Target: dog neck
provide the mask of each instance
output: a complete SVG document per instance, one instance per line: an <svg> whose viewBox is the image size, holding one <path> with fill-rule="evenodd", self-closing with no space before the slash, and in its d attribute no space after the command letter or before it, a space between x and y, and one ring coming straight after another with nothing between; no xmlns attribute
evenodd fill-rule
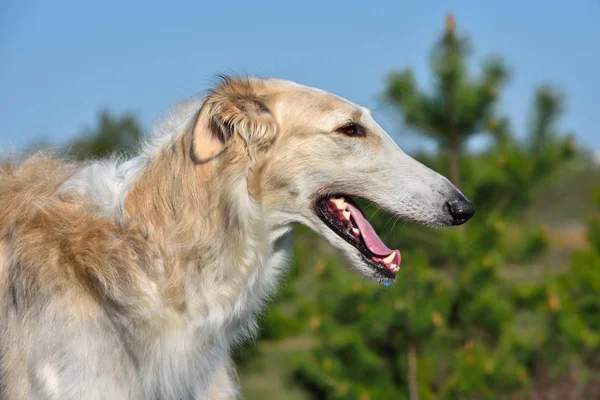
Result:
<svg viewBox="0 0 600 400"><path fill-rule="evenodd" d="M186 157L187 139L184 135L167 148L156 153L140 173L125 198L125 221L129 224L136 224L148 239L149 246L155 246L162 258L160 265L164 269L159 284L164 302L194 321L202 321L218 318L235 323L234 316L239 319L245 314L254 314L260 310L264 299L275 287L287 255L291 227L270 231L265 222L265 217L260 201L260 186L249 164L225 159L201 166Z"/></svg>

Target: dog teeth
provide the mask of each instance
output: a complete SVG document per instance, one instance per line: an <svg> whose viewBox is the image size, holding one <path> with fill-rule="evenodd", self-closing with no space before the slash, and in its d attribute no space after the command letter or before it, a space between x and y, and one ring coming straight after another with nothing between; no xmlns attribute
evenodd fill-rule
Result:
<svg viewBox="0 0 600 400"><path fill-rule="evenodd" d="M352 228L352 231L355 235L359 235L360 234L360 230L357 228Z"/></svg>
<svg viewBox="0 0 600 400"><path fill-rule="evenodd" d="M397 272L399 269L397 265L393 263L390 265L390 269L394 272Z"/></svg>
<svg viewBox="0 0 600 400"><path fill-rule="evenodd" d="M330 201L335 204L338 210L346 210L347 208L347 206L343 198L331 198Z"/></svg>
<svg viewBox="0 0 600 400"><path fill-rule="evenodd" d="M351 214L350 211L343 211L342 213L345 219L349 221L350 219Z"/></svg>
<svg viewBox="0 0 600 400"><path fill-rule="evenodd" d="M394 251L393 253L390 254L390 255L383 259L383 261L385 264L389 264L393 262L394 260L396 255ZM394 265L396 264L391 264Z"/></svg>

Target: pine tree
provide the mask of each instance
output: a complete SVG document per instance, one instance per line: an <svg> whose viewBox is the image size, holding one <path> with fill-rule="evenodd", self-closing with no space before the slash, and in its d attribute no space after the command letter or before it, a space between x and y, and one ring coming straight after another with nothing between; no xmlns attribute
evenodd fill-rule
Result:
<svg viewBox="0 0 600 400"><path fill-rule="evenodd" d="M405 123L419 133L429 136L437 142L441 150L448 152L448 169L450 178L456 185L460 185L460 159L465 145L470 137L485 131L493 117L493 108L498 98L497 94L508 78L508 72L500 59L490 58L484 63L481 77L477 78L470 75L466 63L467 58L470 53L470 45L468 39L457 35L454 18L450 13L446 18L446 28L441 38L435 46L431 56L431 67L434 74L434 90L432 94L419 90L415 81L414 74L410 69L389 74L385 97L395 105L404 117Z"/></svg>
<svg viewBox="0 0 600 400"><path fill-rule="evenodd" d="M466 63L470 50L469 40L457 34L454 17L450 13L446 18L446 28L431 54L431 66L434 74L435 88L433 94L424 93L418 89L411 69L389 75L386 96L401 112L407 125L415 130L432 138L437 141L439 149L448 153L448 168L450 179L459 187L461 182L460 169L461 154L469 138L484 131L493 119L493 108L498 98L496 94L499 89L507 80L507 70L499 59L490 59L484 64L482 76L478 79L470 76ZM408 343L409 380L410 400L418 400L418 393L416 385L416 350L414 344ZM414 289L408 285L408 297L411 301ZM412 273L408 272L407 279L412 282Z"/></svg>
<svg viewBox="0 0 600 400"><path fill-rule="evenodd" d="M396 398L420 399L491 398L525 389L533 376L526 354L531 354L537 343L534 339L520 349L521 335L515 335L523 318L516 302L522 301L514 283L502 277L500 271L506 264L531 261L543 254L548 242L540 228L520 225L517 231L508 231L512 221L526 209L535 190L550 179L573 154L573 141L557 129L556 123L562 112L562 97L547 85L535 93L529 129L520 138L514 134L508 118L495 115L495 107L508 73L500 59L491 59L484 63L482 76L474 79L467 72L468 40L457 35L453 17L447 17L445 29L432 54L435 87L433 93L418 91L411 70L391 74L385 96L394 103L407 124L418 133L435 138L440 154L419 156L424 163L441 172L448 172L475 204L479 214L462 230L433 231L407 226L391 231L387 215L370 212L371 222L387 244L403 250L403 267L392 290L384 291L373 283L359 283L345 272L328 266L337 260L323 261L329 271L319 279L319 297L312 312L321 321L315 333L320 343L311 354L295 361L296 381L315 398L332 399ZM464 152L469 137L486 132L494 139L491 146L475 154ZM547 290L543 284L535 287L534 293Z"/></svg>

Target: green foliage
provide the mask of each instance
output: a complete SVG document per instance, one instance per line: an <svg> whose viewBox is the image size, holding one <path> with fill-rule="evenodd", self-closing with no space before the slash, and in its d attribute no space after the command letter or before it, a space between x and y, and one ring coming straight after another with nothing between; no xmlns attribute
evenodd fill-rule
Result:
<svg viewBox="0 0 600 400"><path fill-rule="evenodd" d="M431 67L434 74L434 89L432 94L418 90L413 73L410 69L391 73L387 80L387 89L384 93L384 98L391 102L403 116L405 123L419 133L429 136L437 141L441 150L448 151L450 179L458 185L460 177L460 155L466 142L470 137L488 130L493 121L494 107L498 100L497 92L508 80L508 72L500 58L490 58L483 63L481 76L477 78L470 75L466 65L466 60L470 53L468 39L457 35L454 19L450 14L446 21L446 29L434 47L431 56Z"/></svg>
<svg viewBox="0 0 600 400"><path fill-rule="evenodd" d="M504 396L527 397L541 370L549 375L550 382L535 391L549 394L564 380L552 378L565 375L574 393L593 393L592 388L600 383L598 372L600 353L600 252L596 246L576 253L566 271L529 283L503 278L499 272L506 259L502 245L506 238L501 236L489 250L465 256L470 261L463 265L447 265L443 268L432 267L430 254L421 250L405 251L405 267L396 284L387 290L371 282L358 281L336 266L337 258L323 260L326 272L320 277L313 313L305 317L307 326L312 318L320 322L312 334L320 340L311 353L296 356L289 364L295 369L294 381L310 393L311 398L333 399L392 398L408 398L408 347L414 344L418 355L418 391L421 399L492 399ZM535 259L540 253L540 243L547 243L538 229L534 231L518 253L525 260ZM592 218L589 227L591 241L598 240L597 220ZM508 229L495 224L487 229L503 236L512 235ZM456 243L454 234L438 236L439 242ZM466 230L465 243L475 238L476 230Z"/></svg>
<svg viewBox="0 0 600 400"><path fill-rule="evenodd" d="M65 150L68 155L75 159L93 159L106 157L115 152L125 153L130 152L135 148L142 136L142 129L134 116L130 115L115 117L105 110L99 114L97 125L93 130L87 130L81 133L79 138L72 142Z"/></svg>
<svg viewBox="0 0 600 400"><path fill-rule="evenodd" d="M481 76L477 78L469 76L465 61L469 53L466 39L457 37L453 30L447 29L432 53L431 64L435 79L434 92L430 94L419 90L415 81L413 72L409 69L399 72L392 72L387 79L388 84L384 97L399 108L407 124L415 128L420 132L437 140L446 147L452 139L452 135L456 135L459 142L463 143L471 136L486 130L488 122L492 116L493 108L498 99L497 92L507 81L508 73L500 58L490 58L483 64Z"/></svg>
<svg viewBox="0 0 600 400"><path fill-rule="evenodd" d="M591 216L589 220L589 224L588 239L591 245L596 251L596 252L600 253L600 215L596 214ZM600 209L600 186L596 191L594 198L595 205Z"/></svg>
<svg viewBox="0 0 600 400"><path fill-rule="evenodd" d="M398 107L408 125L438 140L441 152L438 156L420 155L419 160L441 172L459 173L454 178L462 181L461 188L475 203L478 215L462 229L437 231L390 222L390 217L372 207L367 207L372 224L392 248L403 248L404 267L395 285L388 289L369 282L359 281L333 265L339 262L337 256L323 256L324 272L315 283L317 294L313 300L303 304L303 323L314 328L309 334L319 340L311 352L294 356L290 361L294 374L294 382L305 389L311 398L332 399L399 398L450 399L490 399L506 396L524 397L533 390L551 393L552 383L538 390L536 381L543 370L550 375L572 370L585 371L578 379L585 385L594 376L592 362L597 362L600 302L595 295L600 290L597 246L600 242L600 219L590 221L590 240L597 250L576 254L569 272L530 282L513 279L504 272L513 264L525 265L540 260L549 247L549 240L541 226L524 226L519 222L537 190L545 185L575 154L573 140L555 127L563 109L562 97L548 86L541 87L535 94L527 133L518 136L512 131L508 117L496 119L493 108L508 74L500 59L487 60L479 79L470 78L465 68L469 47L466 39L457 37L451 20L432 54L435 89L431 94L418 92L411 70L391 74L385 96ZM487 131L494 139L492 146L480 153L466 157L461 154L462 145L470 136ZM452 134L457 138L457 165L452 165Z"/></svg>

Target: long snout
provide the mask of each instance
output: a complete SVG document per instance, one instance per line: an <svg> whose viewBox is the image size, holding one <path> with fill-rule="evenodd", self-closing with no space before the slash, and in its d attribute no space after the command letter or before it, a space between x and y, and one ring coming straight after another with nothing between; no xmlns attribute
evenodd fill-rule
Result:
<svg viewBox="0 0 600 400"><path fill-rule="evenodd" d="M438 227L461 225L468 221L475 213L474 206L459 189L446 178L405 153L388 137L389 141L385 152L385 156L381 163L382 180L390 183L376 201L379 205L383 205L395 214L409 220L426 225Z"/></svg>

